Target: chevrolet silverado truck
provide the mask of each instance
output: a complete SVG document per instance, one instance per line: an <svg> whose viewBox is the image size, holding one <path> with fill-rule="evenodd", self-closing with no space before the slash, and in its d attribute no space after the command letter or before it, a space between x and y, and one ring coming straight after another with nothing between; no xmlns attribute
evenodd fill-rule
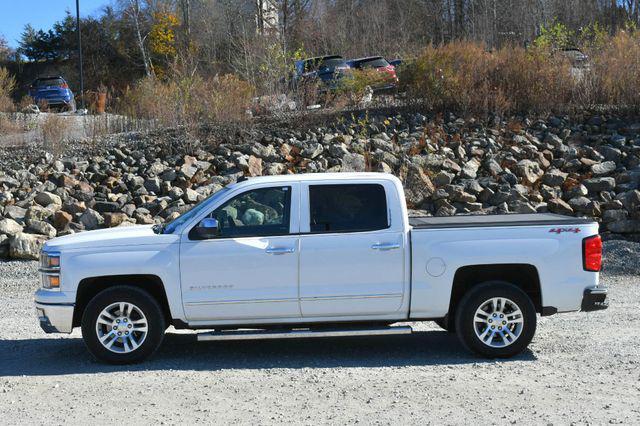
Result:
<svg viewBox="0 0 640 426"><path fill-rule="evenodd" d="M542 214L409 218L401 181L392 175L375 173L341 173L259 177L246 179L225 187L171 222L160 225L121 227L74 234L47 241L41 255L42 287L35 294L36 312L46 333L70 333L79 326L87 349L99 360L111 363L129 363L143 361L157 350L168 327L197 330L197 340L218 340L411 334L410 322L435 321L448 332L456 332L464 347L484 357L510 357L523 351L534 337L538 315L606 309L607 290L599 285L602 245L597 223L589 219Z"/></svg>

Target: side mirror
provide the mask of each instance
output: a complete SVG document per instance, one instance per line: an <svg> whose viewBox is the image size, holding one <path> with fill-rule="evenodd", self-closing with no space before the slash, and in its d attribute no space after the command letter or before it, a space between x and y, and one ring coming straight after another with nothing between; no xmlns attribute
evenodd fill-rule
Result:
<svg viewBox="0 0 640 426"><path fill-rule="evenodd" d="M219 226L217 220L213 218L205 218L200 222L196 228L196 232L199 237L205 239L215 238L218 234L218 230Z"/></svg>

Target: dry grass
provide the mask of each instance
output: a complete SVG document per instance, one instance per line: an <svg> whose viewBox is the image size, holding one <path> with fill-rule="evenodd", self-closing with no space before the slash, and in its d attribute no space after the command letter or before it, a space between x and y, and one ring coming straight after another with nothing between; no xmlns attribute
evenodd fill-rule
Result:
<svg viewBox="0 0 640 426"><path fill-rule="evenodd" d="M583 48L590 58L586 66L574 68L566 56L548 47L535 46L527 49L510 45L494 51L487 50L481 43L458 41L439 46L428 46L416 58L401 66L398 71L402 87L411 99L425 103L435 110L450 110L465 113L485 114L490 113L522 113L559 112L603 106L638 112L640 106L640 30L625 30L611 36L605 36Z"/></svg>
<svg viewBox="0 0 640 426"><path fill-rule="evenodd" d="M253 94L253 89L249 84L233 75L227 75L210 79L205 79L196 75L164 81L154 78L147 78L140 81L137 85L126 92L120 103L120 110L132 117L157 120L161 125L170 126L192 126L207 122L218 122L241 121L247 118L246 112L250 105Z"/></svg>
<svg viewBox="0 0 640 426"><path fill-rule="evenodd" d="M439 47L429 46L412 62L399 68L399 77L403 87L411 97L425 102L436 110L452 110L467 113L485 113L530 112L549 111L567 104L573 83L570 76L569 63L563 58L546 49L534 48L528 50L518 47L505 47L493 52L487 50L484 45L472 42L457 41Z"/></svg>
<svg viewBox="0 0 640 426"><path fill-rule="evenodd" d="M11 98L11 94L16 87L16 83L15 79L9 72L6 68L0 66L0 112L11 112L15 110L14 104Z"/></svg>
<svg viewBox="0 0 640 426"><path fill-rule="evenodd" d="M55 156L59 156L64 150L65 138L69 130L67 121L62 117L55 114L50 114L45 118L40 127L42 133L43 147L45 150L51 153Z"/></svg>
<svg viewBox="0 0 640 426"><path fill-rule="evenodd" d="M357 104L369 90L386 86L394 80L388 73L379 71L375 69L363 69L359 70L355 69L350 72L347 76L342 79L338 93L339 96L346 96L348 99L350 104Z"/></svg>
<svg viewBox="0 0 640 426"><path fill-rule="evenodd" d="M19 133L22 131L22 127L13 119L12 119L10 115L4 113L0 113L0 136L2 136Z"/></svg>
<svg viewBox="0 0 640 426"><path fill-rule="evenodd" d="M596 46L590 49L589 53L592 59L591 69L580 82L579 89L584 98L583 103L592 103L614 105L627 109L633 109L637 111L640 107L640 31L622 31L608 39L601 45Z"/></svg>

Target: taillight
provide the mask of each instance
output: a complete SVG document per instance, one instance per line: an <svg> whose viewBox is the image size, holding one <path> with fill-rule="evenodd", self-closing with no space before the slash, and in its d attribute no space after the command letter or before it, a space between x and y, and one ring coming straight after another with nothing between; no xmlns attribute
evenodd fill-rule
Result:
<svg viewBox="0 0 640 426"><path fill-rule="evenodd" d="M62 83L59 87L66 89L70 88L69 87L67 83L65 82L66 83Z"/></svg>
<svg viewBox="0 0 640 426"><path fill-rule="evenodd" d="M602 261L602 241L600 235L595 235L584 239L583 240L583 267L585 271L596 272L601 271Z"/></svg>

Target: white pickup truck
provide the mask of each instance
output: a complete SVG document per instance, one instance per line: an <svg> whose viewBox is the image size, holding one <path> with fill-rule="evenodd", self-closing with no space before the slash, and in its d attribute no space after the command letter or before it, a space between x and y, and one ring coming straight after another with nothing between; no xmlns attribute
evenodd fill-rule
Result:
<svg viewBox="0 0 640 426"><path fill-rule="evenodd" d="M412 332L411 326L394 323L432 320L450 332L456 331L465 348L486 357L508 357L519 353L530 343L536 328L536 316L581 310L587 311L607 308L606 289L599 286L602 246L597 223L590 220L549 214L409 218L401 182L392 175L373 173L346 173L255 177L227 186L166 225L121 227L64 236L45 243L41 257L42 288L35 293L36 309L43 331L67 333L80 326L86 346L97 359L112 363L140 362L158 350L167 327L201 330L197 340L212 340L400 334Z"/></svg>

